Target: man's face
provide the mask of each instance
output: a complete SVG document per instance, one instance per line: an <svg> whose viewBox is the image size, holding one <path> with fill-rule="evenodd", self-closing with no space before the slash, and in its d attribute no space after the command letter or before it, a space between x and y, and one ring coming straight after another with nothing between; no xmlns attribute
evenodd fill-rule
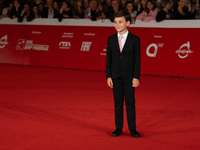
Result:
<svg viewBox="0 0 200 150"><path fill-rule="evenodd" d="M36 6L33 7L33 12L36 13L38 13L38 7Z"/></svg>
<svg viewBox="0 0 200 150"><path fill-rule="evenodd" d="M52 7L53 5L53 1L51 0L47 0L46 3L47 7Z"/></svg>
<svg viewBox="0 0 200 150"><path fill-rule="evenodd" d="M182 9L185 5L185 0L180 0L178 3L178 4Z"/></svg>
<svg viewBox="0 0 200 150"><path fill-rule="evenodd" d="M25 10L28 11L29 11L29 5L25 4L24 7Z"/></svg>
<svg viewBox="0 0 200 150"><path fill-rule="evenodd" d="M127 21L126 23L125 17L116 17L114 20L114 26L117 31L119 34L123 34L126 33L127 29L127 28L130 24L130 21Z"/></svg>
<svg viewBox="0 0 200 150"><path fill-rule="evenodd" d="M119 7L119 3L118 0L114 0L113 2L112 0L111 6L114 8L118 8Z"/></svg>
<svg viewBox="0 0 200 150"><path fill-rule="evenodd" d="M126 7L129 12L131 12L133 9L133 4L132 3L128 3Z"/></svg>
<svg viewBox="0 0 200 150"><path fill-rule="evenodd" d="M167 3L166 7L168 10L171 9L171 3Z"/></svg>
<svg viewBox="0 0 200 150"><path fill-rule="evenodd" d="M14 2L14 6L17 7L19 7L19 2L16 0Z"/></svg>
<svg viewBox="0 0 200 150"><path fill-rule="evenodd" d="M92 0L90 4L91 8L92 9L97 9L97 1L93 0L93 2Z"/></svg>
<svg viewBox="0 0 200 150"><path fill-rule="evenodd" d="M54 2L53 5L55 9L60 9L58 7L58 3L56 2Z"/></svg>

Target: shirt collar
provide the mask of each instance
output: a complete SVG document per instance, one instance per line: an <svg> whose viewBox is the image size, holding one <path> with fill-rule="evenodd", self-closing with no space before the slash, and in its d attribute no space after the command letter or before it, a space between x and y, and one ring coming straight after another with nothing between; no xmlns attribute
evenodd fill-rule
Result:
<svg viewBox="0 0 200 150"><path fill-rule="evenodd" d="M127 32L125 34L121 35L119 33L117 34L118 36L119 39L119 36L123 36L125 39L128 35L129 31L127 29Z"/></svg>

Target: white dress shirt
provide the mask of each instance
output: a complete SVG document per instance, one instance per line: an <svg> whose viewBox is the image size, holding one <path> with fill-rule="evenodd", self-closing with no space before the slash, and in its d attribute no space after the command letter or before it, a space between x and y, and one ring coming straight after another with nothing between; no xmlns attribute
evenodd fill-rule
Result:
<svg viewBox="0 0 200 150"><path fill-rule="evenodd" d="M122 50L124 46L129 32L127 29L127 32L125 34L121 35L118 33L118 43L119 41L119 36L123 36L124 38L120 41L122 41Z"/></svg>
<svg viewBox="0 0 200 150"><path fill-rule="evenodd" d="M122 50L124 46L129 32L127 29L127 32L125 34L121 35L118 33L118 42L119 40L119 36L123 36L124 38L120 41L122 41ZM132 78L135 79L137 78Z"/></svg>

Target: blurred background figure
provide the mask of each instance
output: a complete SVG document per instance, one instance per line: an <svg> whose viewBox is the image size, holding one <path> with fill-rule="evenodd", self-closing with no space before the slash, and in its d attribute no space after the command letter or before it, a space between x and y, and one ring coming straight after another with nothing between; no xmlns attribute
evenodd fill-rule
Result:
<svg viewBox="0 0 200 150"><path fill-rule="evenodd" d="M39 11L39 7L38 4L33 4L33 8L32 9L34 14L34 18L41 18L41 15Z"/></svg>
<svg viewBox="0 0 200 150"><path fill-rule="evenodd" d="M134 6L132 2L133 1L128 1L126 4L126 8L131 15L131 19L132 19L131 23L135 23L136 16L137 14L137 10L134 10Z"/></svg>
<svg viewBox="0 0 200 150"><path fill-rule="evenodd" d="M93 20L97 20L97 18L98 14L97 16L98 10L98 1L96 0L90 0L89 7L88 9L87 7L84 18Z"/></svg>
<svg viewBox="0 0 200 150"><path fill-rule="evenodd" d="M57 0L54 0L53 3L53 7L58 13L59 9L59 5Z"/></svg>
<svg viewBox="0 0 200 150"><path fill-rule="evenodd" d="M170 0L162 0L160 4L160 9L157 15L156 20L158 22L159 22L166 19L172 19L173 17L172 11L171 8L171 4Z"/></svg>
<svg viewBox="0 0 200 150"><path fill-rule="evenodd" d="M69 2L65 1L63 1L60 8L58 20L60 21L58 22L61 22L63 18L72 18L72 13Z"/></svg>
<svg viewBox="0 0 200 150"><path fill-rule="evenodd" d="M157 10L156 5L154 1L155 0L148 0L147 3L147 4L143 12L136 17L137 20L140 20L144 22L148 22L154 20L156 20L157 12L158 14L158 8Z"/></svg>
<svg viewBox="0 0 200 150"><path fill-rule="evenodd" d="M44 3L39 3L38 6L39 12L42 18L44 18L43 13L44 15Z"/></svg>
<svg viewBox="0 0 200 150"><path fill-rule="evenodd" d="M126 4L127 0L120 0L120 4L119 2L120 6L119 5L120 9L126 9Z"/></svg>
<svg viewBox="0 0 200 150"><path fill-rule="evenodd" d="M119 7L119 1L117 0L112 0L111 3L111 7L109 13L109 18L111 22L114 22L114 13L120 10Z"/></svg>
<svg viewBox="0 0 200 150"><path fill-rule="evenodd" d="M87 0L83 0L83 6L84 10L88 9L89 7L89 1Z"/></svg>
<svg viewBox="0 0 200 150"><path fill-rule="evenodd" d="M5 6L2 11L2 14L0 15L0 19L5 18L9 16L10 16L11 10L13 6L13 5L12 1L6 1Z"/></svg>
<svg viewBox="0 0 200 150"><path fill-rule="evenodd" d="M82 0L77 0L75 1L73 7L74 5L72 12L73 19L74 18L78 18L76 19L80 18L84 18L85 10L84 11Z"/></svg>
<svg viewBox="0 0 200 150"><path fill-rule="evenodd" d="M192 16L191 15L192 19L195 19L195 16L198 14L199 10L199 2L198 4L197 0L186 0L185 3L185 8L189 10L190 10L190 12Z"/></svg>
<svg viewBox="0 0 200 150"><path fill-rule="evenodd" d="M139 2L137 6L137 15L141 14L144 10L146 8L147 0L139 0Z"/></svg>
<svg viewBox="0 0 200 150"><path fill-rule="evenodd" d="M29 3L25 3L24 6L23 10L21 12L20 16L18 18L18 22L22 22L24 20L22 19L27 19L27 21L32 21L34 18L35 17L33 12Z"/></svg>
<svg viewBox="0 0 200 150"><path fill-rule="evenodd" d="M104 4L106 3L101 2L99 5L98 10L99 10L97 14L97 20L102 20L103 22L106 18L106 13L104 9Z"/></svg>
<svg viewBox="0 0 200 150"><path fill-rule="evenodd" d="M18 0L14 0L12 6L11 11L9 15L10 18L12 19L20 17L22 9L23 9L23 7Z"/></svg>
<svg viewBox="0 0 200 150"><path fill-rule="evenodd" d="M191 13L191 4L189 4L188 0L186 4L186 0L177 0L177 4L176 2L175 7L173 14L174 16L174 19L192 19L193 17Z"/></svg>
<svg viewBox="0 0 200 150"><path fill-rule="evenodd" d="M44 7L42 15L43 18L57 18L58 17L57 14L58 16L57 10L53 8L53 0L46 0L46 7Z"/></svg>

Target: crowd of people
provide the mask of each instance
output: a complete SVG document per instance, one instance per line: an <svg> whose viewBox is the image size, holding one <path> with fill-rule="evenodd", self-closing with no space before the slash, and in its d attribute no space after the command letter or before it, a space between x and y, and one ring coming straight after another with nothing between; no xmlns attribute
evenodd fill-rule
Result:
<svg viewBox="0 0 200 150"><path fill-rule="evenodd" d="M22 22L25 18L28 22L36 18L57 18L59 22L66 18L81 18L90 19L94 21L99 20L109 19L113 22L114 21L113 17L114 13L122 9L126 9L131 15L133 24L136 20L140 20L144 22L148 22L154 20L158 22L167 19L200 19L199 0L28 0L25 1L21 0L12 0L10 1L5 1L5 5L1 13L0 18L8 17L12 19L17 18L19 22Z"/></svg>

